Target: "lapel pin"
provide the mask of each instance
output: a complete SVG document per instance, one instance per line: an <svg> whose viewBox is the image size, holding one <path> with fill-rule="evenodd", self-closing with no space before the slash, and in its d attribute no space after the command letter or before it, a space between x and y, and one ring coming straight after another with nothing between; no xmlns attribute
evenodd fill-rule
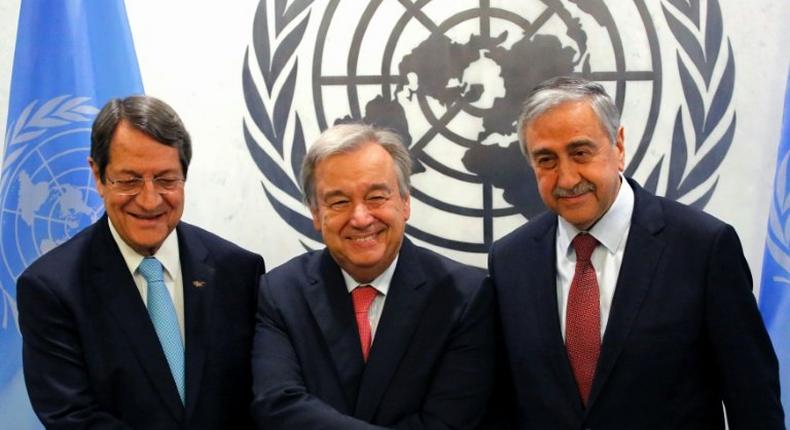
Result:
<svg viewBox="0 0 790 430"><path fill-rule="evenodd" d="M201 280L194 280L196 281L192 281L192 285L197 288L201 288L205 286L206 282Z"/></svg>

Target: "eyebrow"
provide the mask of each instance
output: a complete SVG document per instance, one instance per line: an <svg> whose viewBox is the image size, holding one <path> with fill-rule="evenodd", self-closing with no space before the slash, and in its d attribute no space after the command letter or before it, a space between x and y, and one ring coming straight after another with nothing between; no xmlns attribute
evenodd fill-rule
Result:
<svg viewBox="0 0 790 430"><path fill-rule="evenodd" d="M346 195L345 193L340 190L332 190L323 194L322 199L324 201L326 201L331 198L340 196L341 197L345 197Z"/></svg>
<svg viewBox="0 0 790 430"><path fill-rule="evenodd" d="M176 175L181 173L176 169L165 169L167 170L159 171L152 175L152 177L159 177L169 175ZM122 169L115 174L121 175L125 175L139 177L143 177L144 175L135 170L131 169Z"/></svg>
<svg viewBox="0 0 790 430"><path fill-rule="evenodd" d="M542 148L535 150L530 153L531 157L534 158L543 155L553 155L556 153L553 151L545 148Z"/></svg>
<svg viewBox="0 0 790 430"><path fill-rule="evenodd" d="M369 187L368 192L373 191L384 191L391 192L391 189L387 183L374 183Z"/></svg>
<svg viewBox="0 0 790 430"><path fill-rule="evenodd" d="M566 147L566 151L570 151L581 148L586 147L594 148L596 146L594 142L588 139L578 139L580 140L575 140L570 142Z"/></svg>
<svg viewBox="0 0 790 430"><path fill-rule="evenodd" d="M382 182L378 183L371 184L366 193L373 191L384 191L391 192L391 189L387 183ZM338 189L334 189L326 192L322 196L322 200L326 201L328 199L334 197L340 196L344 197L348 195L343 191Z"/></svg>
<svg viewBox="0 0 790 430"><path fill-rule="evenodd" d="M595 148L595 144L592 140L586 139L577 139L579 140L574 140L568 143L565 148L564 147L565 152L571 152L578 149L583 148ZM540 148L531 152L530 155L533 159L539 156L543 156L550 155L548 156L556 155L555 151L544 148Z"/></svg>

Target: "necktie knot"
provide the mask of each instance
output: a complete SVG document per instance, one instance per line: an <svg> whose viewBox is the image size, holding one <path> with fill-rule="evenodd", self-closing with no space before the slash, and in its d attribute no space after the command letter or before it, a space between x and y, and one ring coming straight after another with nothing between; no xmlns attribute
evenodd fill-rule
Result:
<svg viewBox="0 0 790 430"><path fill-rule="evenodd" d="M598 243L597 239L590 234L580 233L571 241L576 254L577 261L589 261L594 250Z"/></svg>
<svg viewBox="0 0 790 430"><path fill-rule="evenodd" d="M359 314L362 313L367 315L371 305L378 293L376 289L369 285L362 286L359 286L352 290L352 297L355 313Z"/></svg>
<svg viewBox="0 0 790 430"><path fill-rule="evenodd" d="M153 257L145 257L138 267L138 271L145 279L148 283L157 282L163 282L163 268L161 262Z"/></svg>

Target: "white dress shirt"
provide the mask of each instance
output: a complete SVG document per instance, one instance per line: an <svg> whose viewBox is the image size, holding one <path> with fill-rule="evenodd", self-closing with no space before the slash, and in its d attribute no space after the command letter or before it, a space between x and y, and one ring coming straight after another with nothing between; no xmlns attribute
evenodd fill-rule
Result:
<svg viewBox="0 0 790 430"><path fill-rule="evenodd" d="M166 238L153 257L160 261L163 267L164 283L173 302L177 316L182 342L185 342L183 284L182 279L179 250L176 230L174 229ZM147 282L137 269L144 258L127 244L120 236L110 220L109 224L111 233L133 278L144 304L147 306Z"/></svg>
<svg viewBox="0 0 790 430"><path fill-rule="evenodd" d="M592 228L588 233L597 239L599 244L592 253L591 262L595 270L600 296L601 338L603 339L623 258L634 206L634 193L627 181L621 176L621 185L616 198L611 207ZM575 270L576 258L571 242L580 231L561 217L558 217L558 224L556 240L557 270L556 286L557 290L559 318L563 340L565 337L567 301Z"/></svg>
<svg viewBox="0 0 790 430"><path fill-rule="evenodd" d="M341 271L349 294L357 287L361 285L371 285L378 293L374 299L368 311L368 317L371 329L371 345L375 337L376 331L383 309L386 298L394 273L398 259L397 255L390 266L370 283L361 283L357 281L341 267Z"/></svg>

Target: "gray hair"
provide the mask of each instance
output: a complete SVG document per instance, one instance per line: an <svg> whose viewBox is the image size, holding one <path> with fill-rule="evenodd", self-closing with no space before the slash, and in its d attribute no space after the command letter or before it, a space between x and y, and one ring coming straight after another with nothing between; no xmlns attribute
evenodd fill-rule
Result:
<svg viewBox="0 0 790 430"><path fill-rule="evenodd" d="M113 99L106 103L95 118L92 126L90 155L98 169L100 180L104 183L106 168L109 163L110 145L118 125L122 120L135 129L141 131L160 143L177 149L182 170L185 178L192 155L191 141L190 137L177 113L168 104L154 97L142 95L138 95L119 99Z"/></svg>
<svg viewBox="0 0 790 430"><path fill-rule="evenodd" d="M517 125L518 136L522 153L529 158L525 148L527 144L524 129L530 122L557 105L567 102L587 100L600 121L602 127L608 132L611 144L615 145L617 133L620 127L620 115L617 108L610 97L601 85L581 78L562 76L549 79L537 85L531 92L522 105Z"/></svg>
<svg viewBox="0 0 790 430"><path fill-rule="evenodd" d="M388 152L393 159L401 197L405 198L409 194L412 163L410 154L399 135L391 131L364 124L354 123L352 124L339 124L326 129L310 147L303 160L299 179L304 201L311 208L316 208L315 169L319 162L331 156L353 152L368 143L376 143Z"/></svg>

